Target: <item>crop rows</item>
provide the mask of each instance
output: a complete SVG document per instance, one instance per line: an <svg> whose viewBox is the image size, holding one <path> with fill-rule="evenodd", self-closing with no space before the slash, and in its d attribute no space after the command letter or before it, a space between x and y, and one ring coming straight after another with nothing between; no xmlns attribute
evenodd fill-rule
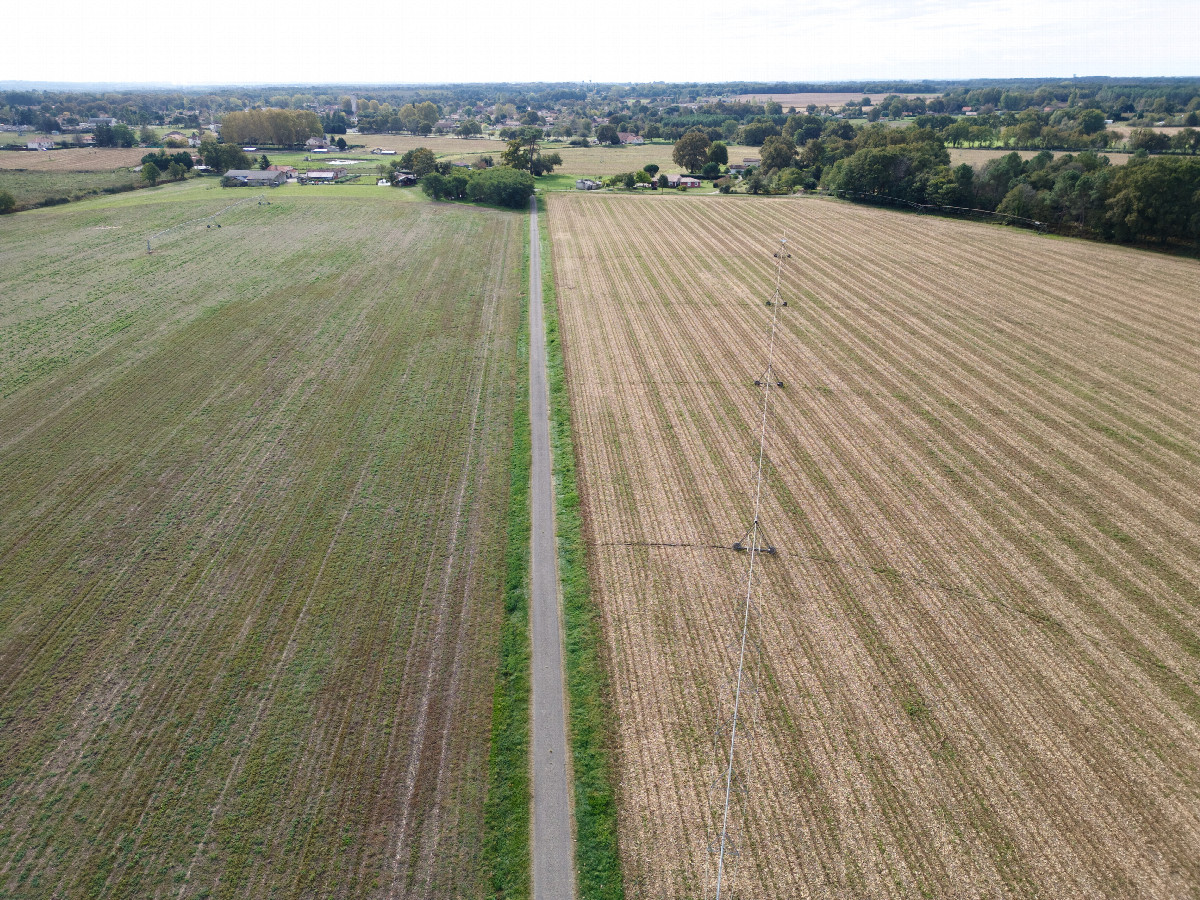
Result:
<svg viewBox="0 0 1200 900"><path fill-rule="evenodd" d="M522 218L506 213L390 202L387 196L274 194L272 207L250 204L225 214L222 229L181 229L144 251L148 235L228 205L231 193L188 185L137 203L122 197L0 222L0 485L0 892L7 896L475 896L485 883L479 860L502 583L519 303Z"/></svg>
<svg viewBox="0 0 1200 900"><path fill-rule="evenodd" d="M765 367L775 247L790 240L776 368L786 387L773 393L761 524L779 551L756 568L749 676L730 831L733 897L1200 897L1200 266L1191 261L814 199L552 196L549 211L592 576L601 612L619 732L620 838L630 896L697 896L711 890L721 809L723 722L736 663L747 558L727 548L749 528L761 395L752 385Z"/></svg>

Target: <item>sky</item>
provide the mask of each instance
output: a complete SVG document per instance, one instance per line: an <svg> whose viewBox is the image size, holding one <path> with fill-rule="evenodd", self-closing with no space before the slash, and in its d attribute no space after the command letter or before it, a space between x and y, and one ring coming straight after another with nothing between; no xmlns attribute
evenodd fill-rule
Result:
<svg viewBox="0 0 1200 900"><path fill-rule="evenodd" d="M452 3L347 4L318 0L297 0L275 7L217 0L196 6L153 5L139 0L59 0L53 3L11 3L3 15L7 33L0 59L0 80L201 84L315 84L532 81L810 81L1032 77L1200 75L1200 2L1196 0L813 0L793 4L750 0L739 6L708 0L667 0L649 5L637 0L606 0L602 3L534 2L512 7L480 0L456 0Z"/></svg>

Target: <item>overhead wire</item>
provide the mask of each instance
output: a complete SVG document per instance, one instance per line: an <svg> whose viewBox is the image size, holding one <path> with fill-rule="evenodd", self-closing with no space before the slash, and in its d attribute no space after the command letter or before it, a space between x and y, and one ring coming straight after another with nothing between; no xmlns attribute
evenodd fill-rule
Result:
<svg viewBox="0 0 1200 900"><path fill-rule="evenodd" d="M730 741L725 777L725 784L715 897L721 900L722 894L729 825L729 812L732 789L741 698L746 660L746 653L752 603L754 566L759 549L758 542L764 462L771 388L776 384L773 375L773 359L781 302L781 283L783 263L787 257L786 248L787 240L782 239L777 254L774 291L772 299L772 313L766 376L762 381L764 386L759 447L752 520L748 544L749 558L746 593L743 609L739 656L732 711Z"/></svg>

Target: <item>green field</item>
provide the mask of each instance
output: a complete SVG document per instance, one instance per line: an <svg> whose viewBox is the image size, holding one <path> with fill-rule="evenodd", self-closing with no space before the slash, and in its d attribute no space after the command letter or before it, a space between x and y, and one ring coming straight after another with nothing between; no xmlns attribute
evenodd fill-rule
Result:
<svg viewBox="0 0 1200 900"><path fill-rule="evenodd" d="M143 184L137 175L127 170L99 172L28 171L22 170L0 169L0 191L5 191L14 196L18 209L31 208L44 204L49 200L66 202L104 193L128 190Z"/></svg>
<svg viewBox="0 0 1200 900"><path fill-rule="evenodd" d="M499 633L502 621L515 399L524 383L518 352L525 218L514 212L410 201L415 192L360 187L223 190L203 180L0 218L0 719L0 896L219 897L481 896L488 881L483 821ZM217 218L221 229L186 223L248 198Z"/></svg>

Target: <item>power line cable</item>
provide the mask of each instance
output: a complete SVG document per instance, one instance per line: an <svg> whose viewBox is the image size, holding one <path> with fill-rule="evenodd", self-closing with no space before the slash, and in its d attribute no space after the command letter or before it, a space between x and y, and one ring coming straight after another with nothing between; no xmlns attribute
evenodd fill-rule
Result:
<svg viewBox="0 0 1200 900"><path fill-rule="evenodd" d="M721 900L728 840L730 799L733 787L733 775L737 743L737 738L752 601L754 566L760 548L759 544L762 483L771 388L783 384L774 378L773 358L781 304L781 280L784 261L789 255L786 251L787 240L783 239L777 252L774 291L771 302L772 314L767 365L764 379L760 379L763 392L760 437L753 509L752 523L745 542L749 555L746 594L743 606L739 656L734 696L728 757L725 775L725 783L715 900Z"/></svg>

